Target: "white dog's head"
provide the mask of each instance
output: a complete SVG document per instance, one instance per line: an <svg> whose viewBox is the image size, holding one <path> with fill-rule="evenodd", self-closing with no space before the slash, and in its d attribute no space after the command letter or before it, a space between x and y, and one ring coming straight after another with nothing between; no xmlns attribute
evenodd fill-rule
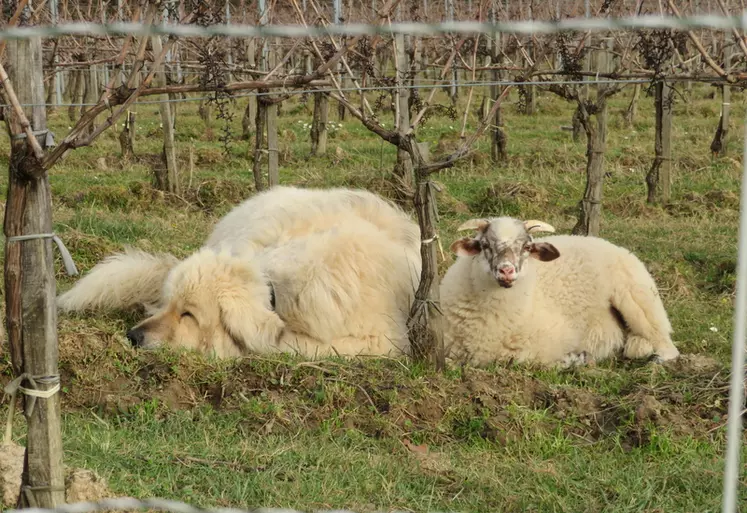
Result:
<svg viewBox="0 0 747 513"><path fill-rule="evenodd" d="M274 344L283 326L283 322L274 311L273 289L263 275L250 263L222 252L218 253L209 249L203 249L181 262L171 270L164 285L163 306L153 315L128 331L127 337L134 346L148 349L161 346L182 347L221 357L239 356L252 349Z"/></svg>

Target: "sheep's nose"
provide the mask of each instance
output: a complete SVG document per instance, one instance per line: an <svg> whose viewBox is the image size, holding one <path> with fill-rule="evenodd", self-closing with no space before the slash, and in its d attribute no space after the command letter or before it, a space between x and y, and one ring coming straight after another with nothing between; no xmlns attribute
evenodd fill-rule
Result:
<svg viewBox="0 0 747 513"><path fill-rule="evenodd" d="M143 331L139 330L131 329L126 334L127 339L129 340L133 347L139 347L143 345L144 339L144 335Z"/></svg>
<svg viewBox="0 0 747 513"><path fill-rule="evenodd" d="M515 278L516 272L514 267L512 266L504 266L506 267L502 267L498 270L500 277L501 277L505 279L511 279Z"/></svg>

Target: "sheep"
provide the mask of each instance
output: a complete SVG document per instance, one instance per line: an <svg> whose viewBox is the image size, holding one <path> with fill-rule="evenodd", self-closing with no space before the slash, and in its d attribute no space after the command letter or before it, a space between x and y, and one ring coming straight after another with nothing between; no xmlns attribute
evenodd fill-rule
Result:
<svg viewBox="0 0 747 513"><path fill-rule="evenodd" d="M218 222L202 248L181 262L169 254L153 255L134 249L107 258L57 299L58 307L64 311L80 311L93 308L128 308L143 304L150 316L126 332L132 346L149 349L164 346L179 346L223 358L255 353L295 352L307 357L371 355L401 355L409 350L406 321L421 269L419 227L402 210L371 192L345 189L304 189L276 186L241 203Z"/></svg>
<svg viewBox="0 0 747 513"><path fill-rule="evenodd" d="M550 224L535 220L521 221L509 216L467 220L458 230L475 230L474 236L456 239L449 248L458 256L443 278L440 290L442 310L445 318L444 339L450 358L482 367L501 359L563 367L609 357L622 348L625 358L640 359L652 356L659 362L678 358L679 352L671 340L672 328L654 281L642 262L629 251L600 238L588 236L557 235L534 240L533 233L556 231Z"/></svg>

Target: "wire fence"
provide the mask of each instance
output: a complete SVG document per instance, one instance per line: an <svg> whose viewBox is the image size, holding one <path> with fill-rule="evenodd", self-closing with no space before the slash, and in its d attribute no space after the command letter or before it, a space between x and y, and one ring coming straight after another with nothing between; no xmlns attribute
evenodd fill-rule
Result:
<svg viewBox="0 0 747 513"><path fill-rule="evenodd" d="M378 25L362 24L340 24L324 26L282 25L184 25L168 23L149 25L138 23L69 23L68 24L0 28L0 40L40 37L52 38L69 35L105 36L122 35L144 36L161 35L180 37L227 37L238 38L261 37L296 38L329 36L365 36L402 34L416 36L455 34L488 34L503 33L526 34L556 33L566 31L600 32L639 29L666 29L679 30L710 29L728 31L735 29L747 30L747 10L736 16L703 15L679 17L651 15L620 18L577 18L554 21L510 21L491 23L460 21L433 23L395 23ZM745 337L747 333L747 186L747 159L743 159L735 310L728 420L728 437L723 489L722 512L736 513L739 481L739 469L744 391ZM32 513L81 513L115 509L120 510L149 508L177 513L218 512L241 512L236 509L199 509L180 502L159 499L141 500L128 498L106 500L95 503L82 503L63 505L53 509L32 508L12 511ZM527 85L527 82L495 81L496 82L463 83L461 87L496 85ZM621 83L621 80L607 79L557 83ZM197 100L196 98L153 101L147 103L159 103ZM316 88L293 92L297 94L325 90ZM434 87L433 84L405 86L411 88ZM633 84L648 82L641 79L624 82ZM371 90L387 90L395 87L372 87ZM281 509L262 509L254 511L293 511ZM744 156L747 152L747 133L744 142ZM362 91L358 86L350 91ZM74 106L91 104L67 104Z"/></svg>
<svg viewBox="0 0 747 513"><path fill-rule="evenodd" d="M83 502L61 505L53 509L37 508L15 509L8 510L7 513L90 513L109 510L128 511L145 509L170 512L171 513L303 513L298 510L283 508L260 508L247 510L234 508L213 508L205 509L192 506L182 502L157 498L140 500L133 498L124 497L124 498L105 499L97 502ZM354 513L353 511L336 509L334 510L317 510L317 513ZM399 513L395 510L390 513Z"/></svg>
<svg viewBox="0 0 747 513"><path fill-rule="evenodd" d="M264 38L296 38L330 36L349 36L402 35L421 36L456 34L492 34L496 33L547 34L569 31L595 32L606 31L621 31L633 29L671 29L675 30L712 29L718 30L747 29L747 10L740 16L699 15L678 17L647 15L617 18L569 18L556 21L502 21L498 22L448 21L435 23L395 22L380 25L355 23L319 26L307 25L254 25L234 24L196 25L168 23L146 25L134 22L96 23L78 22L49 25L6 27L0 30L0 40L11 39L25 39L33 37L56 37L68 35L97 36L131 35L136 36L166 35L180 37L218 37L241 38L253 37Z"/></svg>

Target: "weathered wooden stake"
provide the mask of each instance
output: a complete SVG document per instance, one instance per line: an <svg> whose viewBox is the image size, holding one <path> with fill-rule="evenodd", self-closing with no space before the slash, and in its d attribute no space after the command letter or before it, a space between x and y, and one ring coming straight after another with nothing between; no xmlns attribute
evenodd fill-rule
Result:
<svg viewBox="0 0 747 513"><path fill-rule="evenodd" d="M655 84L655 110L656 114L655 127L655 157L646 179L648 192L647 197L647 202L652 205L660 199L664 204L669 201L671 194L671 138L673 91L669 84L663 80Z"/></svg>
<svg viewBox="0 0 747 513"><path fill-rule="evenodd" d="M310 135L311 137L311 155L316 156L322 155L326 153L327 139L327 127L329 107L328 104L328 96L324 93L319 92L313 93L314 101L314 107L312 123Z"/></svg>
<svg viewBox="0 0 747 513"><path fill-rule="evenodd" d="M86 69L80 71L84 75L85 91L82 104L80 108L81 117L87 110L89 110L93 104L97 103L99 95L98 73L97 72L96 65L91 65ZM94 123L91 123L88 128L90 134L94 128Z"/></svg>
<svg viewBox="0 0 747 513"><path fill-rule="evenodd" d="M52 240L48 237L14 242L8 239L16 236L49 234L53 232L50 187L46 171L28 146L20 121L10 108L6 113L6 121L11 137L9 180L4 227L6 239L5 258L6 322L14 371L18 376L22 371L34 377L40 391L50 390L59 385L56 295ZM47 398L36 398L34 408L27 417L27 449L20 505L53 508L65 502L60 405L60 395L56 393ZM43 104L45 99L43 80L41 38L6 40L8 72L20 104ZM39 144L45 149L46 135L46 108L40 105L25 108L24 112L38 138Z"/></svg>
<svg viewBox="0 0 747 513"><path fill-rule="evenodd" d="M635 84L634 87L632 96L627 108L624 114L624 122L626 126L631 127L633 126L637 112L637 106L640 95L641 88L641 84Z"/></svg>
<svg viewBox="0 0 747 513"><path fill-rule="evenodd" d="M408 131L410 124L409 101L410 94L406 86L406 82L407 72L409 68L408 63L408 57L405 46L405 38L404 34L395 34L396 72L397 76L396 81L397 86L396 95L396 102L397 117L395 121L398 131L402 136ZM412 188L414 180L413 174L413 164L409 153L402 148L398 148L397 155L397 159L394 170L395 179L399 182L396 186L404 192L410 192ZM401 4L398 9L401 11ZM403 20L400 14L399 19Z"/></svg>
<svg viewBox="0 0 747 513"><path fill-rule="evenodd" d="M262 155L265 151L264 147L265 133L265 126L267 117L266 110L267 106L262 97L257 97L257 109L255 121L255 146L253 166L253 171L255 182L255 188L257 192L267 189L265 183L262 162Z"/></svg>
<svg viewBox="0 0 747 513"><path fill-rule="evenodd" d="M257 103L257 98L253 93L248 99L247 105L242 120L243 139L250 140L254 130L253 127L256 117ZM256 63L255 54L256 48L255 39L251 37L246 44L246 49L248 65L253 68Z"/></svg>
<svg viewBox="0 0 747 513"><path fill-rule="evenodd" d="M607 121L608 120L607 95L608 84L600 84L596 86L597 94L593 113L588 112L583 104L579 104L579 111L587 138L587 182L584 196L580 205L579 219L573 230L574 234L597 236L600 230L604 175L604 156L606 149ZM612 63L612 51L613 39L609 38L602 41L602 50L598 52L597 69L604 75L610 71Z"/></svg>
<svg viewBox="0 0 747 513"><path fill-rule="evenodd" d="M119 136L119 140L121 149L122 156L125 160L134 157L134 141L136 125L135 124L135 113L131 111L128 111L124 120L124 126Z"/></svg>
<svg viewBox="0 0 747 513"><path fill-rule="evenodd" d="M495 113L493 124L491 131L491 158L494 163L502 162L507 159L507 138L505 133L502 128L502 108L499 106ZM502 39L500 31L494 34L495 46L493 50L492 62L499 65L502 61ZM490 86L492 101L497 102L504 89L500 85L495 84ZM504 74L499 70L492 70L492 78L494 82L498 82L502 80ZM491 20L495 24L497 7L495 4L496 0L493 0L493 6L491 14Z"/></svg>
<svg viewBox="0 0 747 513"><path fill-rule="evenodd" d="M268 156L268 178L269 186L272 187L279 184L279 152L278 129L278 103L273 103L267 106L266 115L267 146ZM277 53L273 47L272 51L268 52L266 69L274 69L277 62ZM274 40L275 46L279 43L276 37Z"/></svg>
<svg viewBox="0 0 747 513"><path fill-rule="evenodd" d="M70 103L73 104L68 107L68 114L70 121L74 122L77 121L80 110L79 104L83 103L86 84L85 77L85 71L82 67L71 71L70 90ZM79 54L73 57L79 62L85 59L84 55Z"/></svg>
<svg viewBox="0 0 747 513"><path fill-rule="evenodd" d="M168 94L158 95L161 102L159 106L164 141L163 146L162 160L166 167L165 172L156 166L155 175L155 184L157 189L177 195L181 193L180 189L178 165L174 137L174 127L171 106L168 102L169 98ZM155 75L154 80L156 86L167 86L165 69L165 65L161 64L160 68ZM151 39L154 53L158 55L162 50L162 43L159 35L155 35Z"/></svg>
<svg viewBox="0 0 747 513"><path fill-rule="evenodd" d="M421 254L422 267L420 281L411 309L408 321L409 337L413 359L417 361L433 361L438 372L445 368L445 360L442 321L442 317L439 307L440 302L439 277L437 259L438 235L435 228L438 220L435 192L435 186L430 179L430 174L425 168L425 163L420 151L420 146L410 134L408 148L415 170L415 192L413 200L422 237Z"/></svg>
<svg viewBox="0 0 747 513"><path fill-rule="evenodd" d="M524 114L529 115L533 115L536 111L536 87L532 85L526 85L522 87L524 91L525 97ZM526 46L526 51L532 59L537 59L534 50L534 45L532 42L528 42ZM529 67L529 61L525 59L526 66ZM531 76L527 81L533 82Z"/></svg>
<svg viewBox="0 0 747 513"><path fill-rule="evenodd" d="M730 116L730 107L731 87L726 85L721 85L722 99L722 109L718 127L711 144L711 149L714 156L722 157L727 153ZM724 40L724 46L723 50L724 58L724 71L729 74L731 70L732 51L733 46Z"/></svg>

